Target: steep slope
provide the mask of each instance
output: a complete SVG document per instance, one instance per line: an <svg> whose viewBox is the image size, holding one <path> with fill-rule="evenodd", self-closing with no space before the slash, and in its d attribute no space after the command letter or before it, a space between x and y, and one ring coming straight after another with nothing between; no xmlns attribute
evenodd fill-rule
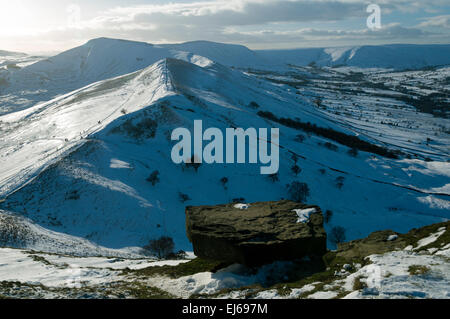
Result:
<svg viewBox="0 0 450 319"><path fill-rule="evenodd" d="M432 66L450 65L450 45L416 45L398 44L396 45L362 46L354 47L320 48L287 50L266 50L256 51L257 54L269 60L275 61L279 64L287 63L302 66L314 63L319 66L338 66L342 65L359 67L364 68L382 68L403 69L417 69Z"/></svg>
<svg viewBox="0 0 450 319"><path fill-rule="evenodd" d="M72 148L77 146L90 134L104 127L127 110L131 112L147 106L159 98L167 94L169 83L165 72L165 60L148 68L131 74L95 83L82 89L28 109L1 117L2 141L2 171L0 175L1 192L5 193L16 187L31 177L46 164Z"/></svg>
<svg viewBox="0 0 450 319"><path fill-rule="evenodd" d="M24 111L0 117L2 125L0 162L1 193L5 200L1 205L2 209L23 215L38 224L50 230L85 238L109 248L144 245L151 239L163 235L173 236L178 249L191 249L185 234L184 206L188 205L219 204L236 200L251 202L274 200L290 197L286 185L296 181L308 183L309 191L305 196L307 203L318 205L325 211L333 210L333 217L326 227L345 226L348 239L359 238L375 230L389 228L398 231L407 231L413 227L440 221L448 217L448 195L433 194L432 189L443 188L448 182L449 163L441 162L426 163L420 160L392 159L363 152L355 157L349 155L347 146L327 147L330 141L323 137L280 124L260 115L268 111L278 117L296 119L343 133L355 136L354 131L342 127L320 112L307 100L282 86L275 85L215 63L206 63L203 67L182 60L164 59L140 71L97 83ZM260 164L203 164L198 170L174 164L171 159L171 132L178 127L192 128L196 119L203 119L203 128L214 127L223 129L230 127L280 128L280 170L277 178L260 175ZM292 169L296 162L301 170L295 174ZM374 142L370 137L363 137L368 142Z"/></svg>

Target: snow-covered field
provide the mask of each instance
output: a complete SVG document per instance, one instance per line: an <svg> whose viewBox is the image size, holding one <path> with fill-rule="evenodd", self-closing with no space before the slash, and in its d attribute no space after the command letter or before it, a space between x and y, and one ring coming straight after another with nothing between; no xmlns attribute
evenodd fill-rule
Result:
<svg viewBox="0 0 450 319"><path fill-rule="evenodd" d="M399 71L355 63L366 53L357 49L346 66L281 66L265 55L242 47L202 42L160 46L120 40L96 39L64 53L19 69L0 71L0 105L0 215L1 245L17 248L2 250L0 280L19 281L37 283L40 275L15 274L10 270L21 260L48 277L49 285L57 286L66 279L66 274L52 255L43 256L50 264L39 264L23 249L56 254L76 255L83 269L98 268L102 271L88 274L86 280L101 286L118 275L112 269L138 267L153 262L143 258L142 248L149 240L165 235L173 237L177 250L191 251L192 247L185 235L184 206L274 200L288 197L287 184L297 181L307 183L309 190L307 202L333 212L325 228L345 227L347 240L362 238L374 231L388 229L404 233L415 227L446 221L450 218L450 121L448 117L449 67L439 66L423 70ZM198 170L186 169L172 163L170 133L177 127L192 128L196 119L202 119L204 127L280 128L280 168L277 180L259 174L259 165L243 164L203 164ZM201 273L171 281L154 278L148 279L151 286L174 295L185 297L193 293L214 293L224 288L245 286L261 281L261 275L243 276L236 267L216 273ZM286 126L260 115L270 111L275 116L334 130L399 153L398 159L352 149L316 134ZM412 251L402 251L371 261L391 267L392 256L410 262L421 262L421 256ZM292 296L301 296L310 291L315 291L310 297L336 297L340 292L306 286L292 292ZM430 110L418 110L413 99L424 99L435 93ZM336 62L348 57L349 50L326 52ZM124 258L112 267L106 257ZM425 66L444 59L439 52ZM159 180L151 183L147 177L156 172ZM429 291L425 297L449 297ZM398 274L388 280L402 276L403 268L392 272ZM295 164L302 170L297 175L292 169ZM438 258L436 252L422 263ZM65 264L77 263L66 256ZM95 256L106 256L100 260L89 259ZM228 66L246 68L244 72ZM388 296L389 292L379 292L379 296ZM262 296L277 296L265 291ZM227 184L220 182L226 176Z"/></svg>

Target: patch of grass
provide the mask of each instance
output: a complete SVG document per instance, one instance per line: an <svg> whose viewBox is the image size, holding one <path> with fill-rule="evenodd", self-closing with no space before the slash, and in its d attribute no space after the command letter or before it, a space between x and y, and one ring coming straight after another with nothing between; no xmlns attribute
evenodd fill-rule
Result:
<svg viewBox="0 0 450 319"><path fill-rule="evenodd" d="M215 261L196 258L186 263L182 263L176 266L153 266L138 270L130 270L128 269L124 271L125 273L132 274L139 276L146 276L150 277L155 276L167 276L171 278L178 278L191 275L202 272L214 272L229 265L219 261Z"/></svg>
<svg viewBox="0 0 450 319"><path fill-rule="evenodd" d="M42 256L34 255L29 255L29 257L33 259L33 261L42 263L49 266L53 266L53 264L43 257Z"/></svg>
<svg viewBox="0 0 450 319"><path fill-rule="evenodd" d="M142 283L135 283L129 286L126 285L122 288L114 289L120 292L131 296L135 299L173 299L174 296L158 288L145 285Z"/></svg>
<svg viewBox="0 0 450 319"><path fill-rule="evenodd" d="M59 264L55 264L49 261L44 257L40 256L35 253L30 253L28 256L33 259L33 261L42 263L48 266L50 266L61 269L65 269L69 268L69 265L65 263L58 265Z"/></svg>
<svg viewBox="0 0 450 319"><path fill-rule="evenodd" d="M429 267L422 265L410 265L408 269L409 274L413 276L416 275L424 275L428 273L431 269Z"/></svg>

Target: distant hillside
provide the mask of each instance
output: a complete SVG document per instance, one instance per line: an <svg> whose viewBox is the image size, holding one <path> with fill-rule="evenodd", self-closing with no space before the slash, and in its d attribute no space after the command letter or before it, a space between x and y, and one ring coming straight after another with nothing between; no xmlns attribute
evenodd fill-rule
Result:
<svg viewBox="0 0 450 319"><path fill-rule="evenodd" d="M14 52L10 51L0 50L0 57L7 56L25 56L28 54L18 52Z"/></svg>
<svg viewBox="0 0 450 319"><path fill-rule="evenodd" d="M339 66L341 65L368 68L418 69L431 66L450 65L450 45L420 45L396 44L394 45L366 46L326 48L313 48L286 50L264 50L256 51L259 56L278 64L283 64L285 63L304 66L313 63L319 66Z"/></svg>
<svg viewBox="0 0 450 319"><path fill-rule="evenodd" d="M190 52L194 54L202 56L219 63L229 66L240 67L240 68L255 67L263 68L270 65L271 61L264 58L258 54L244 46L240 45L228 44L205 41L195 41L178 44L173 44L165 45L165 47L176 50Z"/></svg>

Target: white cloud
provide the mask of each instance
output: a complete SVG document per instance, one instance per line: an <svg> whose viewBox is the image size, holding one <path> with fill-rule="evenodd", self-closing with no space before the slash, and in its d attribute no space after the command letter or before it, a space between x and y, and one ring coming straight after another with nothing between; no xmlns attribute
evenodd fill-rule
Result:
<svg viewBox="0 0 450 319"><path fill-rule="evenodd" d="M413 42L426 36L439 37L421 29L431 26L448 28L449 16L439 16L426 20L414 28L408 28L394 24L386 25L379 31L369 31L365 25L367 15L366 8L369 3L365 0L219 0L197 1L188 3L177 3L114 7L99 13L96 17L79 22L76 28L63 25L56 28L18 37L0 35L0 42L31 44L38 46L53 44L65 48L81 43L95 37L105 36L158 43L165 42L178 42L202 39L223 42L233 42L250 45L254 47L275 47L290 44L329 40L329 45L354 41L374 40L399 42L407 40ZM437 7L446 4L447 0L414 1L406 0L378 0L383 15L388 15L394 12L408 12L431 11ZM361 24L352 30L342 27L349 20L354 22L360 20ZM309 24L315 28L303 28ZM319 28L320 24L327 27Z"/></svg>

